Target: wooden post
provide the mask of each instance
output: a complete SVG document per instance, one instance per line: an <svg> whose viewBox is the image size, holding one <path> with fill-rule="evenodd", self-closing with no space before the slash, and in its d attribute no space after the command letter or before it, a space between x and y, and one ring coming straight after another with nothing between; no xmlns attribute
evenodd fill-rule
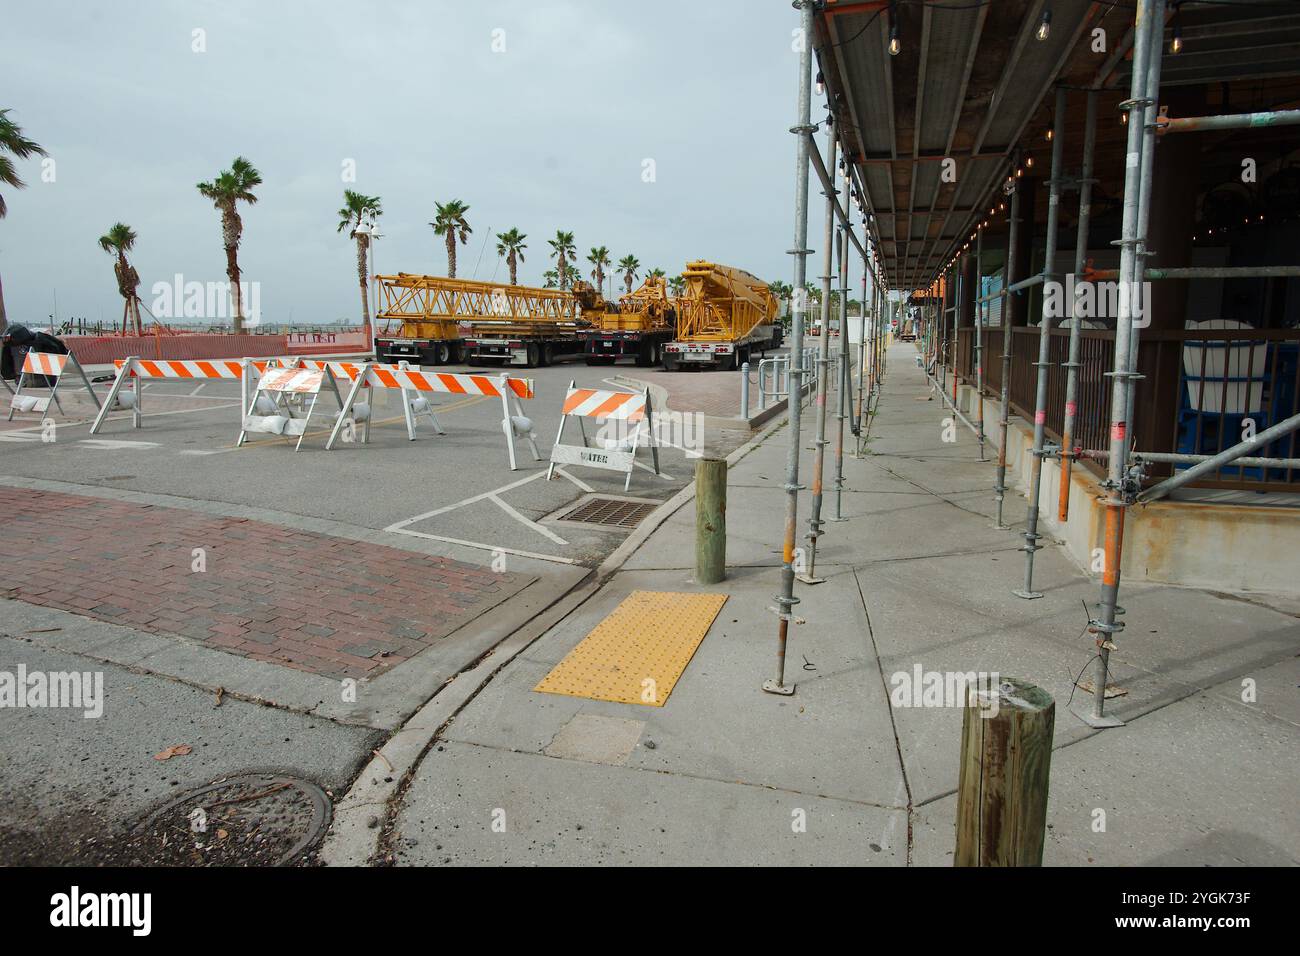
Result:
<svg viewBox="0 0 1300 956"><path fill-rule="evenodd" d="M697 584L716 584L725 578L726 543L726 522L727 462L723 459L700 458L696 464L696 568L695 579Z"/></svg>
<svg viewBox="0 0 1300 956"><path fill-rule="evenodd" d="M979 690L968 702L964 714L958 793L955 866L1041 866L1044 842L1055 703L1051 695L1031 684L1014 678L1002 678L997 688Z"/></svg>

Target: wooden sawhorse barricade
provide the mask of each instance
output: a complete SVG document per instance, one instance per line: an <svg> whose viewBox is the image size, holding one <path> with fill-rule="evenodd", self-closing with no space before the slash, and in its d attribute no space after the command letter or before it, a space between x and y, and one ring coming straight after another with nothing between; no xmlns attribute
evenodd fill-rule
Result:
<svg viewBox="0 0 1300 956"><path fill-rule="evenodd" d="M58 389L69 364L75 369L97 408L101 408L99 400L82 367L71 354L44 353L30 350L25 355L22 368L10 401L10 408L7 420L12 420L16 411L40 411L42 424L47 418L50 402L54 403L60 413L66 415L58 398ZM21 394L29 376L37 375L54 378L55 382L49 396L41 397Z"/></svg>

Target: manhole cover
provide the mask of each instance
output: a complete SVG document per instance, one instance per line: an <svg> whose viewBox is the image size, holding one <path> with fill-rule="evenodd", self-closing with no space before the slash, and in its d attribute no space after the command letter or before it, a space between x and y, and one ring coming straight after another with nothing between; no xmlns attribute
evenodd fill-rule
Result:
<svg viewBox="0 0 1300 956"><path fill-rule="evenodd" d="M322 837L331 819L331 803L323 790L311 782L292 777L268 774L250 774L227 778L173 799L147 816L132 832L131 850L146 863L188 866L277 866L297 863Z"/></svg>
<svg viewBox="0 0 1300 956"><path fill-rule="evenodd" d="M646 516L658 506L659 502L651 502L599 497L592 497L581 503L578 507L564 515L560 520L627 529L635 529Z"/></svg>

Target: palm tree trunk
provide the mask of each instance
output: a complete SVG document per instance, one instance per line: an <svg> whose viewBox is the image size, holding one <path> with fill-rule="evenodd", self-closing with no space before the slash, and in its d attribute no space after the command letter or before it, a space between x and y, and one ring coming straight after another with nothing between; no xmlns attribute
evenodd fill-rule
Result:
<svg viewBox="0 0 1300 956"><path fill-rule="evenodd" d="M512 286L517 285L517 258L513 249L508 257L508 263L510 274L511 284Z"/></svg>
<svg viewBox="0 0 1300 956"><path fill-rule="evenodd" d="M455 278L456 274L456 253L455 236L453 232L449 229L446 240L448 260L449 278Z"/></svg>
<svg viewBox="0 0 1300 956"><path fill-rule="evenodd" d="M358 273L363 311L363 324L366 329L370 327L371 321L368 297L367 240L364 235L357 235L357 255Z"/></svg>
<svg viewBox="0 0 1300 956"><path fill-rule="evenodd" d="M558 260L558 270L559 288L564 291L567 287L567 261L564 254L560 253L557 258Z"/></svg>
<svg viewBox="0 0 1300 956"><path fill-rule="evenodd" d="M0 334L7 328L7 318L4 305L2 281L0 284Z"/></svg>
<svg viewBox="0 0 1300 956"><path fill-rule="evenodd" d="M237 259L237 246L231 245L226 247L227 265L227 274L231 287L231 296L233 304L233 314L232 319L233 329L236 334L242 333L243 327L242 304L242 292L239 282L240 274Z"/></svg>

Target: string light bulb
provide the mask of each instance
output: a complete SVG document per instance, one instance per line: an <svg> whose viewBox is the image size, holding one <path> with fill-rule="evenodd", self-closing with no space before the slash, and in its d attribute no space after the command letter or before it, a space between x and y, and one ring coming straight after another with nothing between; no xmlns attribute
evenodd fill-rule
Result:
<svg viewBox="0 0 1300 956"><path fill-rule="evenodd" d="M825 90L824 74L820 70L816 77L816 91L819 96L824 94Z"/></svg>
<svg viewBox="0 0 1300 956"><path fill-rule="evenodd" d="M1049 7L1044 9L1040 22L1037 28L1035 36L1038 41L1046 41L1050 35L1051 9Z"/></svg>

